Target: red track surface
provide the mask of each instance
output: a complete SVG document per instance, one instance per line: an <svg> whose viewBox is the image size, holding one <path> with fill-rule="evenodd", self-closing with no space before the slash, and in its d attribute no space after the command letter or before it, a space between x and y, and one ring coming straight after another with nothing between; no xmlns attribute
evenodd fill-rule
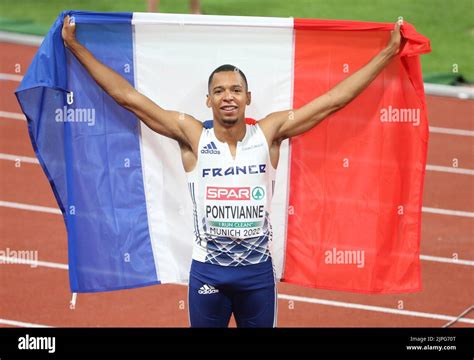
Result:
<svg viewBox="0 0 474 360"><path fill-rule="evenodd" d="M187 302L187 287L178 285L162 285L130 290L91 294L79 294L75 310L69 309L70 294L67 270L40 266L33 268L27 265L0 265L0 326L9 326L3 319L21 322L65 327L86 326L144 326L188 327ZM279 284L279 294L304 297L305 299L279 299L278 326L293 327L441 327L448 320L401 314L394 314L366 309L347 308L335 303L328 305L310 303L311 299L331 300L349 304L359 304L396 310L400 309L425 313L456 316L473 304L474 297L473 266L422 260L423 289L420 293L397 295L367 295L306 288L283 283ZM62 216L58 215L0 206L0 250L37 250L40 261L67 264L67 238ZM422 233L421 254L450 259L454 256L466 260L474 260L474 218L424 213L422 217ZM50 186L39 165L24 162L18 167L14 160L0 160L0 201L5 201L58 208ZM427 171L424 198L424 207L474 212L473 175ZM453 159L457 159L459 168L474 169L473 137L430 133L428 164L449 167L453 166ZM430 126L435 127L474 130L474 101L427 96ZM0 116L0 154L34 157L25 121ZM15 64L21 64L21 75L25 72L36 51L36 47L0 43L1 60L0 73L15 74ZM18 81L0 80L0 112L21 113L13 92L18 85ZM473 323L458 322L452 326L473 327ZM472 312L464 318L474 320Z"/></svg>

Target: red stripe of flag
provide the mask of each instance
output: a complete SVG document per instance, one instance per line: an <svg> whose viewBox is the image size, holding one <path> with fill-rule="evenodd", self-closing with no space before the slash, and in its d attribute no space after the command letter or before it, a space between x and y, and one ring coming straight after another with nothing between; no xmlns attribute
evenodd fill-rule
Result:
<svg viewBox="0 0 474 360"><path fill-rule="evenodd" d="M429 51L429 40L416 33L411 25L405 23L404 30L409 40L402 53L374 81L369 87L347 106L321 123L311 131L291 140L291 163L288 229L284 281L319 288L376 293L410 292L421 289L419 256L422 191L427 147L428 129L419 54ZM392 24L385 24L295 19L294 107L297 108L319 96L366 64L388 41ZM410 121L397 122L396 117L411 117Z"/></svg>

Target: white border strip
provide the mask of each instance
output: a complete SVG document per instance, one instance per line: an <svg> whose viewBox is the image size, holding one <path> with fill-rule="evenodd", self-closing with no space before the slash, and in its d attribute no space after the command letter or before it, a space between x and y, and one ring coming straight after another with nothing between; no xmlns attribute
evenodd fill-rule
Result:
<svg viewBox="0 0 474 360"><path fill-rule="evenodd" d="M19 209L33 211L46 213L57 214L61 215L62 214L60 209L56 208L47 207L28 204L13 202L5 201L1 201L0 199L0 207L5 207Z"/></svg>
<svg viewBox="0 0 474 360"><path fill-rule="evenodd" d="M23 77L23 75L13 74L4 73L0 73L0 80L12 81L16 81L18 82L22 81Z"/></svg>
<svg viewBox="0 0 474 360"><path fill-rule="evenodd" d="M20 113L16 113L10 112L0 111L0 117L1 117L18 120L22 120L26 121L26 118L24 114Z"/></svg>
<svg viewBox="0 0 474 360"><path fill-rule="evenodd" d="M444 85L428 83L424 83L424 87L426 95L433 95L440 96L453 97L461 99L474 99L474 88L462 86L456 86Z"/></svg>
<svg viewBox="0 0 474 360"><path fill-rule="evenodd" d="M287 300L303 302L321 305L340 307L352 309L362 310L407 316L418 317L448 321L452 321L458 318L457 317L438 314L404 310L395 309L383 307L344 302L329 300L288 295L279 293L278 298L283 300ZM474 324L474 319L459 318L457 321L470 324Z"/></svg>
<svg viewBox="0 0 474 360"><path fill-rule="evenodd" d="M143 191L145 199L146 213L147 220L148 224L149 234L153 258L154 259L155 269L156 278L162 280L160 272L159 264L161 263L158 258L157 241L155 238L155 233L157 232L151 230L156 226L150 219L150 204L147 200L150 193L146 191L148 190L147 174L147 168L144 157L145 157L143 140L144 142L143 133L143 124L141 121L138 126L138 140L140 151L139 150L142 175ZM133 39L132 43L133 49L133 55L134 85L138 90L139 86L137 73L136 44L136 30L135 26L132 26L132 33Z"/></svg>
<svg viewBox="0 0 474 360"><path fill-rule="evenodd" d="M0 319L0 324L2 324L20 327L35 328L51 328L52 326L40 324L30 323L17 321L5 319Z"/></svg>
<svg viewBox="0 0 474 360"><path fill-rule="evenodd" d="M152 13L147 13L133 12L132 25L143 24L164 24L184 26L190 26L194 25L203 26L214 26L218 27L225 26L260 27L271 28L293 28L293 18L266 17L248 16L231 16L209 15L182 14Z"/></svg>
<svg viewBox="0 0 474 360"><path fill-rule="evenodd" d="M430 125L429 129L430 133L438 133L443 134L454 135L465 136L474 137L474 131L468 130L450 128L436 127L431 127Z"/></svg>
<svg viewBox="0 0 474 360"><path fill-rule="evenodd" d="M44 38L43 36L29 35L21 34L17 33L0 31L0 42L6 42L23 45L36 46L40 46Z"/></svg>

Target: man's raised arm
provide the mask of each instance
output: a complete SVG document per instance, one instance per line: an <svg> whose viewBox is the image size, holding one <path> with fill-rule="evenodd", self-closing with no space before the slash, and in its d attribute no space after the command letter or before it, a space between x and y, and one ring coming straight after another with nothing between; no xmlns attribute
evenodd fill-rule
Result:
<svg viewBox="0 0 474 360"><path fill-rule="evenodd" d="M401 22L397 22L387 46L374 57L369 63L353 74L339 83L327 92L301 107L297 109L277 112L270 114L259 122L268 140L279 142L288 138L299 135L311 129L331 114L344 107L365 89L390 62L400 50L401 38L400 30Z"/></svg>
<svg viewBox="0 0 474 360"><path fill-rule="evenodd" d="M81 63L101 88L106 92L120 105L131 111L151 129L160 134L176 140L182 144L188 144L191 148L193 144L197 144L202 128L202 123L197 120L192 116L174 111L166 110L160 107L144 95L140 93L132 86L120 75L99 61L83 46L77 40L75 34L75 24L71 24L69 16L66 16L63 23L62 34L65 46L70 50Z"/></svg>

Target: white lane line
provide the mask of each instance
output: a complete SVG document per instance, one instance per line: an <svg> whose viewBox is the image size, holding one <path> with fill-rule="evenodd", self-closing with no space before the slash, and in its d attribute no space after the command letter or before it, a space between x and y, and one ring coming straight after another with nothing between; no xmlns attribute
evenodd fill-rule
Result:
<svg viewBox="0 0 474 360"><path fill-rule="evenodd" d="M22 81L23 77L22 75L13 74L1 73L0 74L0 80L15 81L19 82Z"/></svg>
<svg viewBox="0 0 474 360"><path fill-rule="evenodd" d="M394 309L390 308L352 303L320 299L280 294L279 293L278 298L284 300L290 300L309 303L323 305L370 311L407 316L418 317L448 321L454 321L457 317L439 314L405 310ZM461 318L457 321L470 324L474 324L474 319Z"/></svg>
<svg viewBox="0 0 474 360"><path fill-rule="evenodd" d="M474 175L474 170L463 168L458 168L443 166L433 165L427 164L426 166L426 170L431 171L432 171L461 174L466 175Z"/></svg>
<svg viewBox="0 0 474 360"><path fill-rule="evenodd" d="M429 130L432 133L438 133L443 134L454 135L465 136L474 137L474 131L459 129L449 128L435 127L431 127L430 125Z"/></svg>
<svg viewBox="0 0 474 360"><path fill-rule="evenodd" d="M13 326L19 327L38 328L49 328L53 326L31 323L16 321L14 320L0 319L0 324L10 325Z"/></svg>
<svg viewBox="0 0 474 360"><path fill-rule="evenodd" d="M12 119L17 120L22 120L26 121L26 117L21 113L16 113L10 112L0 111L0 117Z"/></svg>
<svg viewBox="0 0 474 360"><path fill-rule="evenodd" d="M422 212L426 213L430 213L444 215L452 216L467 217L474 218L474 212L463 211L434 208L428 207L422 207Z"/></svg>
<svg viewBox="0 0 474 360"><path fill-rule="evenodd" d="M35 267L39 266L42 267L55 268L64 270L68 270L68 265L66 264L57 263L42 261L27 259L20 258L7 256L0 256L0 265L11 264L26 265L30 265L31 267Z"/></svg>
<svg viewBox="0 0 474 360"><path fill-rule="evenodd" d="M0 41L17 44L24 45L28 45L37 47L40 46L44 38L45 37L33 35L28 35L20 34L9 32L0 31Z"/></svg>
<svg viewBox="0 0 474 360"><path fill-rule="evenodd" d="M23 156L10 154L0 153L0 160L8 160L17 162L18 161L28 163L39 164L39 162L36 158L32 157Z"/></svg>
<svg viewBox="0 0 474 360"><path fill-rule="evenodd" d="M424 87L426 95L433 95L447 97L452 97L464 100L467 99L474 99L474 89L470 87L464 86L456 86L444 85L438 84L424 83Z"/></svg>
<svg viewBox="0 0 474 360"><path fill-rule="evenodd" d="M461 265L474 266L474 261L468 260L457 259L440 257L435 256L421 255L420 256L421 260L437 262L453 264Z"/></svg>
<svg viewBox="0 0 474 360"><path fill-rule="evenodd" d="M1 201L0 199L0 207L4 207L13 208L32 211L48 213L57 214L62 214L60 210L61 209L56 208L40 206L28 204L5 201Z"/></svg>
<svg viewBox="0 0 474 360"><path fill-rule="evenodd" d="M456 322L461 318L462 318L474 309L474 305L472 305L467 308L460 314L457 316L456 320L453 320L449 322L442 326L442 328L447 328L449 327Z"/></svg>

